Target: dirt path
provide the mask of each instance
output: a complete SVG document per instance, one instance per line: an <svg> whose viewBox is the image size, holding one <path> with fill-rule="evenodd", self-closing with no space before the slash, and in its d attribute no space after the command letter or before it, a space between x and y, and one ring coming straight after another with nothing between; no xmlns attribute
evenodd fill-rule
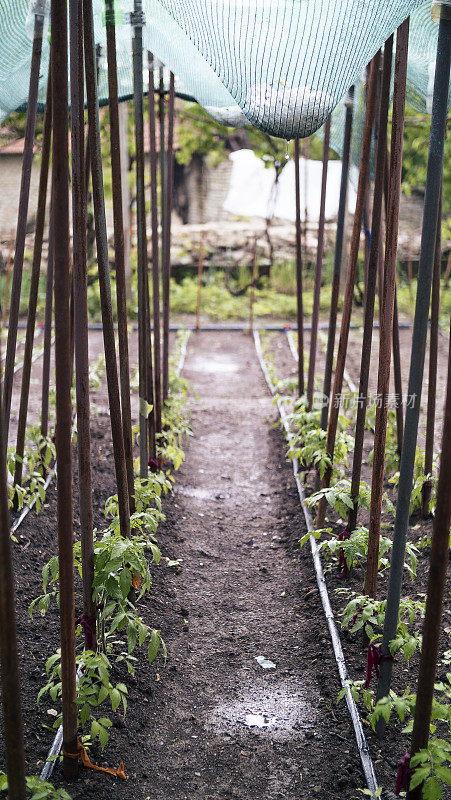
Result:
<svg viewBox="0 0 451 800"><path fill-rule="evenodd" d="M359 763L344 710L335 707L338 680L308 553L300 555L296 543L304 528L290 466L284 460L282 435L269 426L276 416L260 371L251 337L241 334L214 335L204 333L191 336L184 374L191 385L193 435L188 448L187 459L177 479L175 497L168 504L168 519L160 545L169 536L175 555L182 559L182 572L170 577L185 624L179 632L169 631L169 676L156 683L143 749L151 754L143 776L148 777L148 786L138 791L141 775L137 771L134 797L182 800L309 798L350 798L361 781ZM251 714L261 714L270 724L263 728L245 726ZM276 669L264 670L255 659L262 654L276 664Z"/></svg>
<svg viewBox="0 0 451 800"><path fill-rule="evenodd" d="M105 708L113 723L112 736L103 754L96 742L90 754L95 763L112 766L124 759L128 783L81 769L79 779L68 788L73 800L307 800L352 800L363 782L357 750L345 706L336 704L339 682L308 548L299 551L298 541L305 529L290 465L286 461L282 431L270 428L277 417L260 370L251 336L239 333L191 335L184 373L190 384L193 435L186 446L186 461L176 477L176 492L164 502L167 519L157 533L163 555L181 559L181 570L155 567L153 587L137 609L147 624L160 628L170 654L165 668L159 658L149 667L143 652L135 678L127 678L118 666L113 666L113 681L127 680L130 702L125 720ZM47 728L49 700L36 707L36 695L43 682L44 662L58 645L58 615L54 607L43 620L26 616L28 604L39 592L39 569L55 550L56 513L55 492L52 485L43 514L27 518L15 549L23 694L28 773L39 773L53 735ZM101 526L104 502L115 488L105 381L94 399L97 409L93 422L94 508L96 525ZM262 669L255 657L264 656L276 664L276 669ZM77 532L77 469L74 465L75 528ZM56 765L53 781L61 786L61 767ZM246 722L263 722L265 727L246 726ZM82 599L77 593L77 614Z"/></svg>

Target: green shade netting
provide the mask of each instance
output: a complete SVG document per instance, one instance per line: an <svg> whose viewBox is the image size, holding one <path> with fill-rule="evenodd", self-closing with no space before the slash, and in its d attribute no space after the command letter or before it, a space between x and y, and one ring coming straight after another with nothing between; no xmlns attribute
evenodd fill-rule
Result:
<svg viewBox="0 0 451 800"><path fill-rule="evenodd" d="M305 137L319 129L377 50L405 18L411 13L409 68L409 102L419 110L429 110L438 25L431 20L431 3L418 0L344 0L143 0L146 24L143 30L144 45L177 75L177 93L192 96L217 120L232 125L252 124L270 134L284 138ZM27 101L34 16L27 0L0 0L0 120ZM131 28L124 15L133 10L133 0L116 0L119 91L122 98L131 97L133 90L131 55ZM95 41L105 46L104 0L94 0ZM44 103L49 51L48 36L44 38L39 99ZM99 96L102 103L108 97L106 68L104 64L100 71Z"/></svg>

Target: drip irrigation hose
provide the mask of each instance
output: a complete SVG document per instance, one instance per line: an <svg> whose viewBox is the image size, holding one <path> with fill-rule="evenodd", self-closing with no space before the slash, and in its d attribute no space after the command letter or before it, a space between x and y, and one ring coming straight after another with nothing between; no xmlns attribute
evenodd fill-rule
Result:
<svg viewBox="0 0 451 800"><path fill-rule="evenodd" d="M60 753L63 741L63 729L61 725L58 729L48 753L42 770L40 776L41 780L48 781L52 775L56 761ZM191 331L187 330L184 338L181 344L181 348L179 358L176 367L176 373L178 377L183 369L187 350L187 344ZM35 500L17 522L17 527L12 529L13 531L17 529L33 505ZM49 475L47 487L56 471L56 463L53 469ZM77 685L81 675L82 669L81 664L77 671Z"/></svg>
<svg viewBox="0 0 451 800"><path fill-rule="evenodd" d="M31 364L33 364L40 358L41 358L44 352L44 347L41 347L38 351L38 352L33 355L31 362ZM17 374L23 367L24 363L23 361L15 365L14 370L14 375ZM51 342L52 346L55 342L55 338L53 335Z"/></svg>
<svg viewBox="0 0 451 800"><path fill-rule="evenodd" d="M298 362L298 353L296 347L290 334L290 329L285 329L290 349L294 359ZM345 368L344 373L344 378L348 386L349 390L353 393L357 393L358 390L349 373ZM325 343L324 338L320 335L319 337L323 343Z"/></svg>
<svg viewBox="0 0 451 800"><path fill-rule="evenodd" d="M293 471L307 528L310 534L310 544L317 582L323 608L331 639L342 687L346 689L345 699L352 722L366 783L371 795L372 800L375 800L377 791L379 787L371 757L357 706L351 694L348 683L349 678L344 655L329 598L317 543L312 534L314 528L312 518L305 504L305 498L301 482L299 478L299 467L297 459L293 457ZM261 346L259 331L255 329L253 333L255 346L260 365L270 392L275 397L280 416L288 441L292 438L287 417L282 401L275 394L275 388L267 370Z"/></svg>
<svg viewBox="0 0 451 800"><path fill-rule="evenodd" d="M350 375L347 369L345 367L344 372L344 379L346 382L351 393L358 395L358 389L356 385ZM285 329L286 331L287 337L291 352L296 361L298 357L289 329ZM325 338L320 331L318 337L325 346L326 343ZM370 429L373 434L375 433L374 425L370 424Z"/></svg>
<svg viewBox="0 0 451 800"><path fill-rule="evenodd" d="M248 324L244 323L233 323L229 325L211 324L203 325L200 330L205 331L249 330ZM258 329L265 330L273 330L278 331L291 330L295 331L297 327L296 323L285 323L277 324L260 324ZM181 330L192 329L195 325L171 324L170 327L171 332ZM102 331L103 328L102 323L89 323L88 329ZM413 322L402 322L398 325L400 329L411 329ZM357 330L363 330L363 325L359 323L351 323L350 329ZM318 324L319 329L324 330L328 330L328 322ZM18 329L25 329L27 324L23 322L18 324ZM304 330L311 330L311 323L304 323ZM379 329L379 323L375 322L373 326L374 329ZM137 331L137 325L133 323L132 327L133 331ZM440 327L441 334L448 336L448 334ZM337 323L337 329L339 330L341 324ZM6 323L5 328L9 326ZM116 322L114 327L117 328Z"/></svg>

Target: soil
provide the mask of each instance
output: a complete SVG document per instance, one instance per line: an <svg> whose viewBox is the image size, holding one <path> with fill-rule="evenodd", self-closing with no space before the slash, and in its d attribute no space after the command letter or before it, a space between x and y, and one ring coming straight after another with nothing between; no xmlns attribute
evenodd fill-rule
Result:
<svg viewBox="0 0 451 800"><path fill-rule="evenodd" d="M115 713L111 738L103 754L95 743L90 756L98 764L116 766L124 759L128 783L84 770L69 788L73 798L175 800L228 798L278 800L282 798L351 798L363 783L357 749L345 707L335 705L339 681L309 554L297 548L305 527L281 432L272 428L277 416L259 368L251 336L238 333L215 335L200 333L191 336L184 374L189 381L193 434L188 443L186 461L177 475L175 494L164 503L167 518L157 534L164 556L182 561L180 570L161 565L154 569L153 589L138 609L146 623L160 628L170 653L166 666L158 659L150 666L142 659L135 678L126 678L130 702L125 721ZM15 546L17 602L28 773L39 772L53 735L42 726L53 720L46 711L55 705L45 699L37 709L35 696L43 682L44 661L58 646L58 616L52 609L44 619L27 617L27 605L39 592L39 567L55 552L56 513L55 488L51 488L41 515L30 514L20 530L19 544ZM104 500L115 490L108 415L101 410L93 421L92 444L95 475L95 524L101 526ZM275 663L275 669L264 669L255 659L261 655ZM56 764L53 781L61 782L61 767ZM114 680L124 680L124 673L115 666ZM74 467L74 499L77 503L77 471ZM248 726L245 722L263 721L265 727ZM261 715L263 720L246 719L250 715Z"/></svg>
<svg viewBox="0 0 451 800"><path fill-rule="evenodd" d="M384 740L380 742L368 727L367 736L378 779L384 787L394 789L398 761L410 747L410 735L402 733L403 724L393 715ZM345 586L359 594L363 593L363 570L355 567L347 578L342 577L341 570L337 569L336 560L332 559L325 565L326 579L334 614L338 618L347 601L335 592ZM285 334L266 333L264 337L265 349L277 379L297 376L297 366L292 354ZM356 681L365 677L367 641L359 634L352 635L345 629L341 633L342 644L350 677ZM447 371L448 341L443 337L439 338L437 389L437 402L435 428L435 450L440 450ZM429 547L419 547L417 573L413 581L405 574L402 592L403 597L413 600L424 600L427 587L429 560ZM420 653L416 652L407 665L401 654L396 657L391 688L401 695L408 686L413 693L416 688ZM361 346L357 331L351 331L346 364L352 380L358 384ZM415 544L432 533L432 520L422 520L416 512L409 522L408 541ZM400 330L401 357L404 397L406 397L411 343L411 330ZM449 615L451 611L451 597L449 591L445 597L443 627L447 634L442 634L439 659L449 647ZM365 436L364 457L362 467L362 479L371 485L372 470L368 463L368 455L374 444L374 436L369 430ZM326 522L335 536L341 532L345 524L329 507ZM424 448L425 410L427 403L424 390L417 446ZM387 596L388 570L378 576L378 597L383 598ZM383 535L391 536L394 518L383 513L382 523L387 525ZM370 391L377 391L377 365L370 375ZM359 516L359 524L368 525L368 513L361 509ZM317 355L317 374L321 374L323 354L320 349ZM447 670L444 666L439 666L437 680L445 679ZM396 503L392 486L386 481L384 488ZM439 728L437 734L449 739L449 731ZM451 800L451 788L445 788L443 797L447 800ZM311 494L313 482L306 483L306 495ZM378 349L376 336L374 344L376 366ZM420 633L422 623L418 619L415 628ZM367 715L363 706L359 709L364 720ZM448 585L451 580L451 560L448 570ZM304 351L308 353L309 333ZM426 357L425 375L427 375L428 361ZM352 455L347 476L352 466Z"/></svg>
<svg viewBox="0 0 451 800"><path fill-rule="evenodd" d="M166 517L157 534L164 558L153 570L153 587L137 609L147 624L159 628L170 652L166 666L159 657L150 667L142 656L134 679L115 665L112 680L127 682L129 697L127 716L105 712L113 721L111 738L103 754L96 742L89 752L94 763L115 767L124 760L127 783L80 768L79 779L67 787L73 799L119 800L252 800L354 799L364 784L356 745L345 704L335 704L340 685L308 547L299 550L299 540L306 529L281 430L272 428L278 418L257 361L252 336L237 332L213 333L192 333L183 375L189 380L193 435L186 444L186 461L177 474L174 495L164 502ZM52 484L41 515L30 514L21 527L14 551L17 582L17 607L28 775L39 773L53 737L50 699L36 706L36 696L44 680L44 660L58 648L59 628L57 610L52 608L44 619L27 616L28 605L40 592L40 568L56 551L56 494ZM97 409L92 426L95 526L104 527L103 503L115 490L110 425L104 380L94 400ZM406 748L395 725L382 747L368 730L377 775L386 788L393 788L397 761ZM343 644L351 675L362 678L366 656L363 647L345 634ZM297 371L283 333L271 345L281 378ZM417 580L409 591L413 597L424 591L428 554L423 550ZM416 660L395 679L395 687L415 686ZM332 571L327 578L335 611L340 610L332 590L344 582ZM52 781L64 786L60 764L56 765ZM265 669L256 661L258 655L270 660L276 668ZM74 504L78 508L76 455L74 459ZM353 573L351 587L361 590L361 574ZM180 568L167 568L165 558L180 560ZM98 352L102 341L93 338L92 353ZM323 355L318 355L317 372L321 372ZM75 611L80 612L81 596L78 592ZM416 534L431 529L426 522ZM0 741L0 765L4 758Z"/></svg>

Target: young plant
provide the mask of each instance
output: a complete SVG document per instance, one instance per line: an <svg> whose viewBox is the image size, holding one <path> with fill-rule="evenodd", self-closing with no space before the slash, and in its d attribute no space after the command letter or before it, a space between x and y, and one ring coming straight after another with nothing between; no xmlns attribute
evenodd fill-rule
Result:
<svg viewBox="0 0 451 800"><path fill-rule="evenodd" d="M353 501L351 497L351 481L343 477L332 487L323 489L311 495L306 502L309 508L316 506L320 501L323 496L329 506L345 521L349 510L353 509ZM369 510L371 501L371 488L367 483L362 481L360 485L358 497L358 505Z"/></svg>
<svg viewBox="0 0 451 800"><path fill-rule="evenodd" d="M62 788L56 789L51 783L44 781L38 776L26 776L26 782L27 792L32 794L29 794L28 800L71 800L70 795ZM8 781L6 773L0 771L0 792L4 792L8 790Z"/></svg>
<svg viewBox="0 0 451 800"><path fill-rule="evenodd" d="M96 654L91 651L86 650L77 656L77 674L78 678L76 704L79 710L79 716L81 727L91 722L90 737L92 741L98 737L103 750L109 739L108 729L112 726L112 721L106 716L97 717L96 709L108 701L113 712L117 711L122 703L124 716L127 708L127 687L122 683L112 684L110 679L111 665L105 654ZM37 700L38 705L42 697L48 694L53 702L60 699L62 694L61 669L61 651L59 650L47 660L46 665L47 682L39 692ZM62 723L62 716L60 712L55 718L53 727L57 729Z"/></svg>
<svg viewBox="0 0 451 800"><path fill-rule="evenodd" d="M352 598L341 613L341 626L349 629L352 634L364 629L369 640L373 645L381 641L385 615L386 600L376 600L364 595L360 595L345 588L336 589L337 593ZM421 635L415 630L411 630L416 621L424 617L425 605L424 601L413 601L405 597L400 604L396 637L390 643L390 651L393 656L402 651L405 660L409 661L415 651L421 644Z"/></svg>

